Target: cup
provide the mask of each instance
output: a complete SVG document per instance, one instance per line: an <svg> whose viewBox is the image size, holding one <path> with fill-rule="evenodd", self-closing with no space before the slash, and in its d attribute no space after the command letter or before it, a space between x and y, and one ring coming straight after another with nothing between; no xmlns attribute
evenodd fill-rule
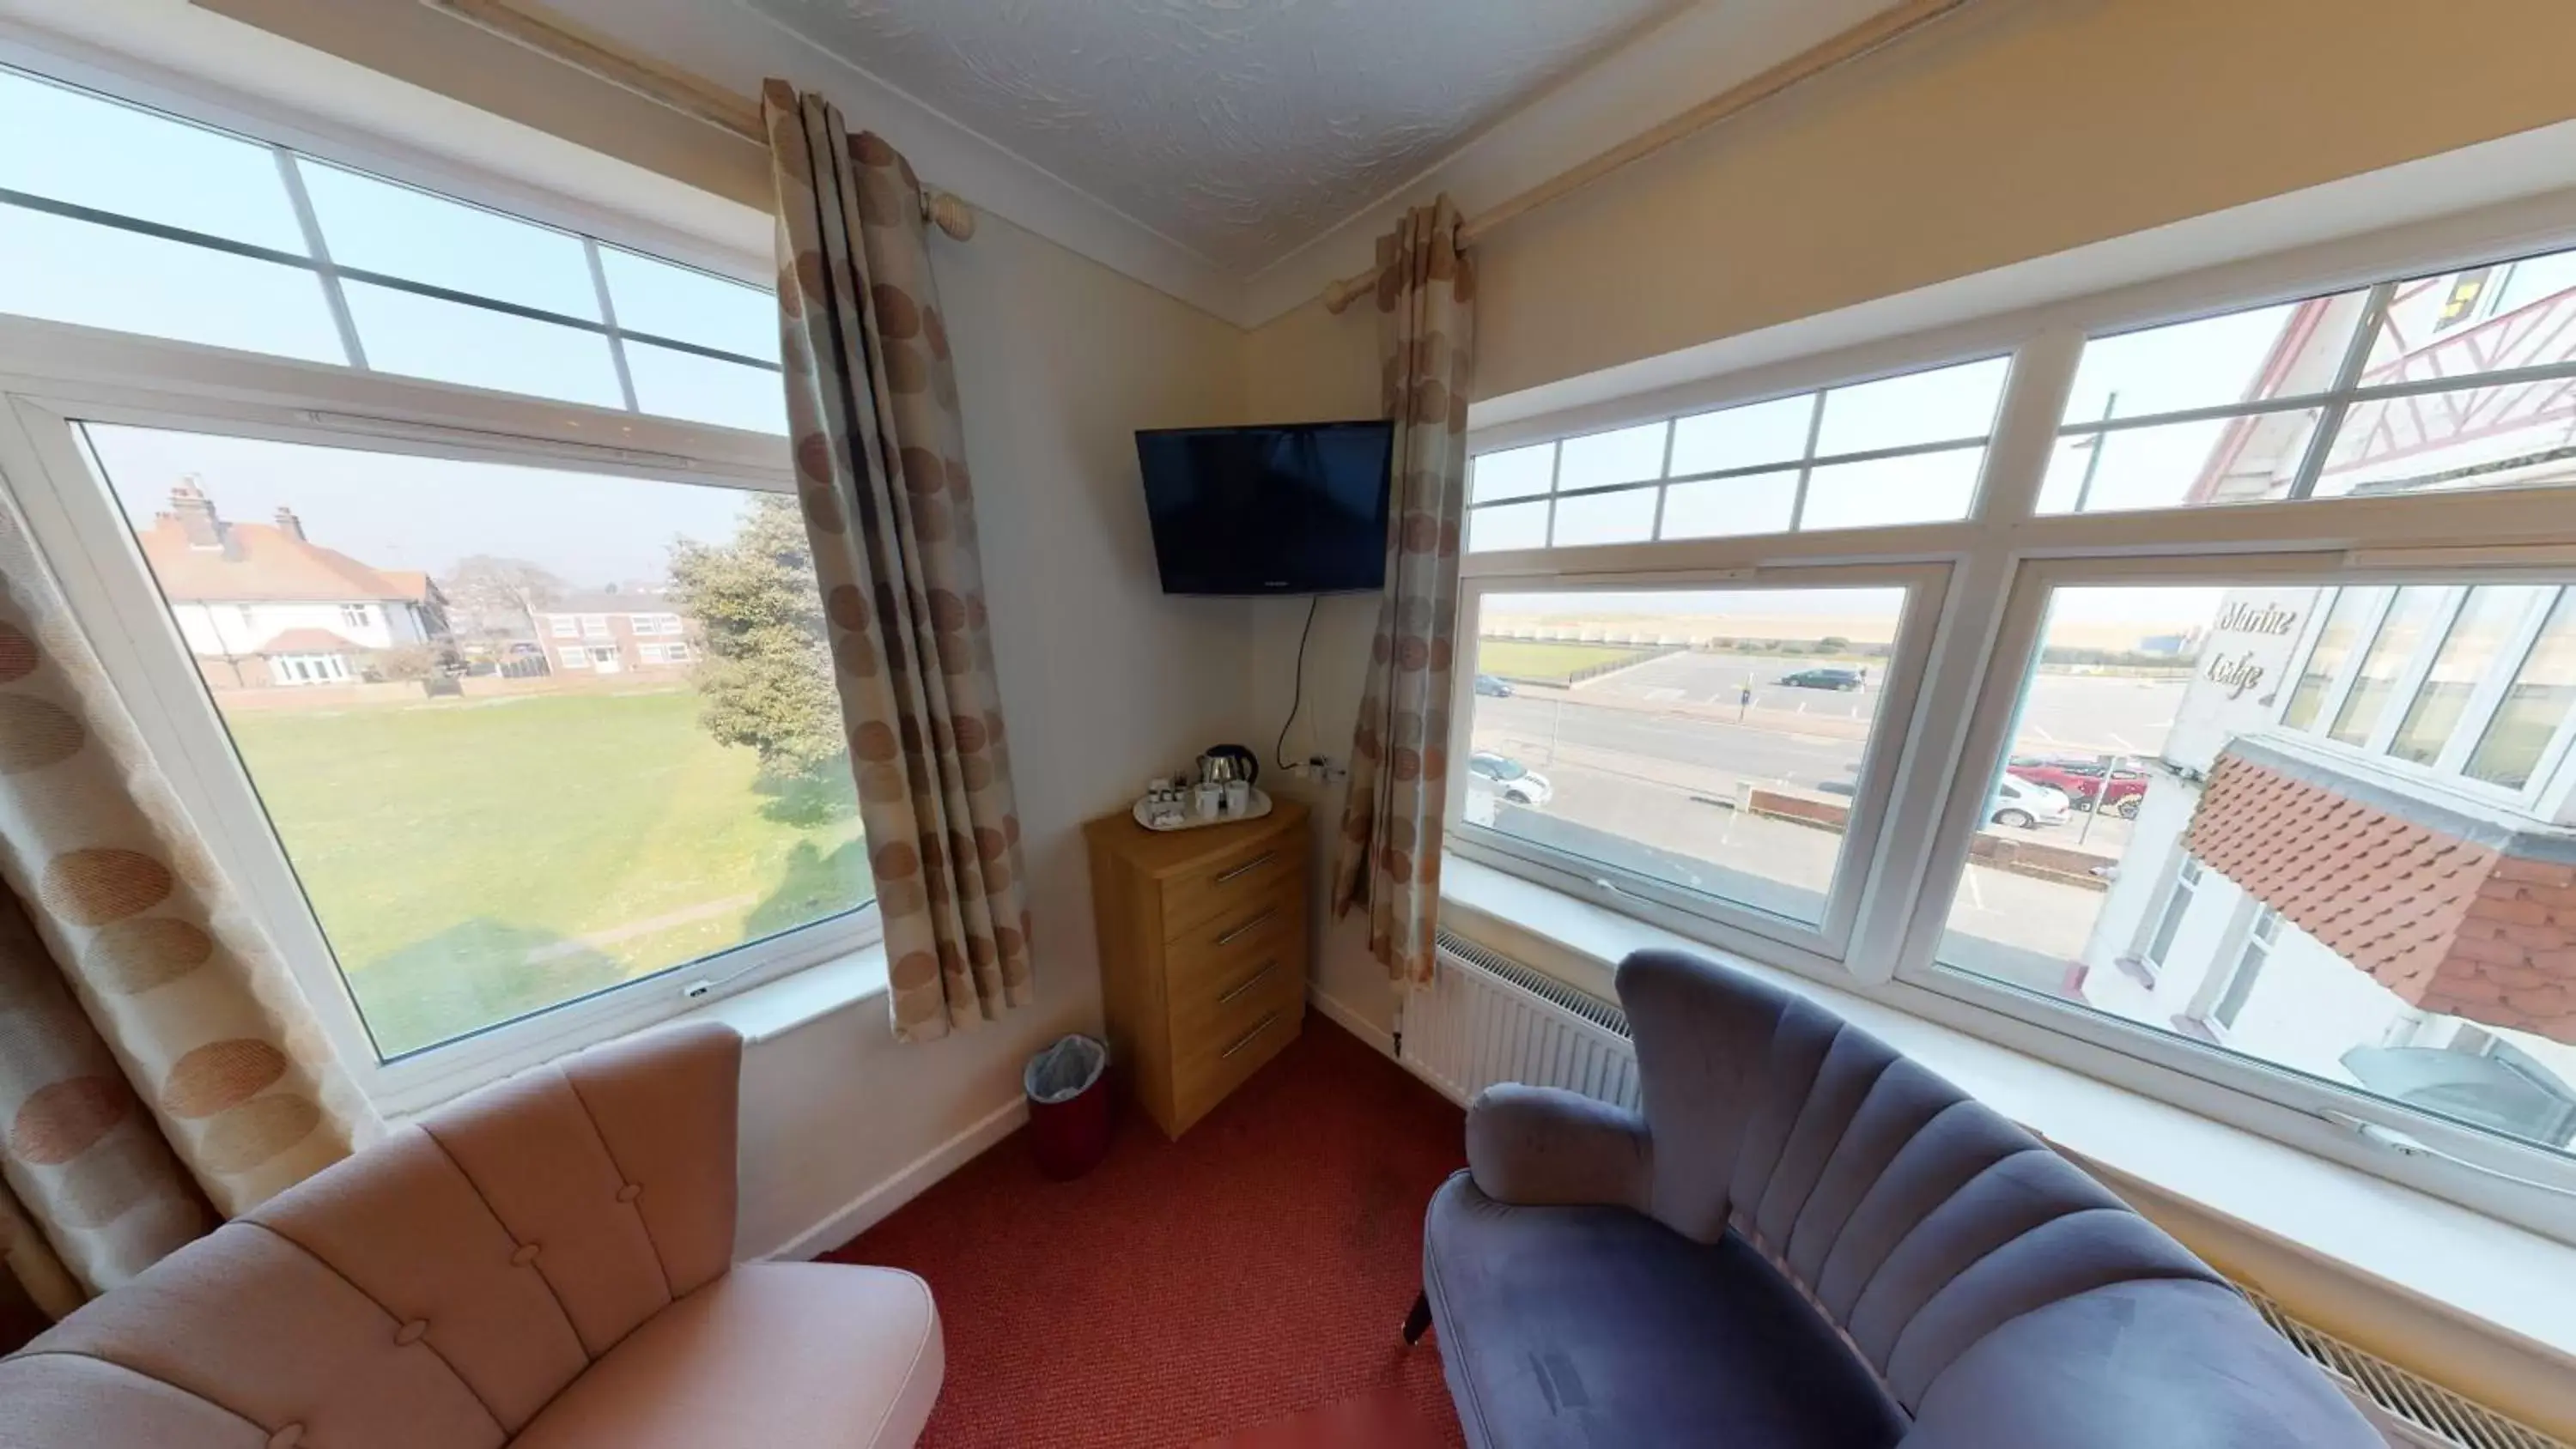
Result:
<svg viewBox="0 0 2576 1449"><path fill-rule="evenodd" d="M1201 784L1195 789L1195 812L1198 818L1205 820L1217 818L1223 801L1223 789L1216 784Z"/></svg>
<svg viewBox="0 0 2576 1449"><path fill-rule="evenodd" d="M1228 814L1239 817L1248 811L1250 803L1250 785L1247 781L1236 779L1227 782L1223 788L1225 809Z"/></svg>

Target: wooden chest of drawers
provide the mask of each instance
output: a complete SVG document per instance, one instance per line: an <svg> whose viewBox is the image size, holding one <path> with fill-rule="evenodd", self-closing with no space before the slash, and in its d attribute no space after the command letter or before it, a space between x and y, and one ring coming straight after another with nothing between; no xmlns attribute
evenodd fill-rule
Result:
<svg viewBox="0 0 2576 1449"><path fill-rule="evenodd" d="M1305 807L1282 799L1267 818L1170 834L1145 830L1124 812L1086 825L1108 1030L1113 1058L1145 1112L1170 1136L1179 1136L1278 1052L1300 1030L1306 1002L1308 848Z"/></svg>

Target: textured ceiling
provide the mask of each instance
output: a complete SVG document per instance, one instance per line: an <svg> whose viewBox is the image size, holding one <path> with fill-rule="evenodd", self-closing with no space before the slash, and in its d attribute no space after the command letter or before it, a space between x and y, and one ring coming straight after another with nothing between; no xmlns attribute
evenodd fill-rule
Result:
<svg viewBox="0 0 2576 1449"><path fill-rule="evenodd" d="M1343 220L1642 24L1678 9L1683 0L740 0L822 47L1213 261L1255 271Z"/></svg>

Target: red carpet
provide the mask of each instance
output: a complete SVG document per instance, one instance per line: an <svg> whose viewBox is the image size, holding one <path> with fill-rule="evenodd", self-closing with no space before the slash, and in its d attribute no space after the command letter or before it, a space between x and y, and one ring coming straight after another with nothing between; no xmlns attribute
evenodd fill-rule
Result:
<svg viewBox="0 0 2576 1449"><path fill-rule="evenodd" d="M1461 1112L1409 1074L1313 1013L1299 1041L1175 1144L1123 1103L1110 1158L1084 1179L1057 1185L1038 1175L1023 1137L1009 1138L828 1258L905 1267L930 1283L945 1325L948 1375L922 1444L931 1448L1182 1449L1221 1436L1240 1446L1279 1444L1280 1423L1330 1425L1409 1405L1419 1421L1387 1445L1461 1443L1432 1339L1407 1350L1398 1331L1418 1287L1422 1214L1433 1189L1463 1162Z"/></svg>

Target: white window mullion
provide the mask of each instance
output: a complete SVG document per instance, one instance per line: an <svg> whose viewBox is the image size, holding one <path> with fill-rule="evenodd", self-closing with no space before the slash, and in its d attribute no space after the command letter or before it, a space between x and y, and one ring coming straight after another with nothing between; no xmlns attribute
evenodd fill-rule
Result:
<svg viewBox="0 0 2576 1449"><path fill-rule="evenodd" d="M2464 586L2448 587L2413 652L2392 680L2390 694L2361 749L2375 756L2387 755L2394 743L2397 732L2412 707L2467 600L2470 590Z"/></svg>

